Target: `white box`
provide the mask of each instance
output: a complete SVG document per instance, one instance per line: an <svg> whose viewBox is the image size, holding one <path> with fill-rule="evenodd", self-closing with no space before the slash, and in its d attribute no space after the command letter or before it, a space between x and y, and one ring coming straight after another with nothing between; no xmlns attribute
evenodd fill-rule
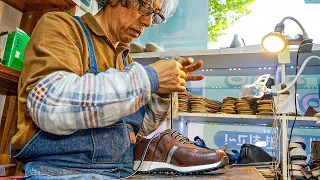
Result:
<svg viewBox="0 0 320 180"><path fill-rule="evenodd" d="M0 63L2 61L4 54L7 40L8 34L8 33L1 36L0 37Z"/></svg>
<svg viewBox="0 0 320 180"><path fill-rule="evenodd" d="M295 113L295 97L296 95L294 90L294 86L288 90L289 94L277 94L279 95L272 97L274 98L275 108L277 112L277 114L282 114ZM275 91L280 91L281 89L281 84L277 84L279 85L272 86L272 90ZM297 111L299 112L300 110L299 105L297 100ZM286 83L286 85L289 85L289 83Z"/></svg>

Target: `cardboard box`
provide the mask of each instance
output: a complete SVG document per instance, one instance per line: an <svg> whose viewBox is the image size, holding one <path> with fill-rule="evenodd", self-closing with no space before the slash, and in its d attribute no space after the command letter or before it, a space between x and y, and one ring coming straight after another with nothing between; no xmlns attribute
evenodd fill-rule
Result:
<svg viewBox="0 0 320 180"><path fill-rule="evenodd" d="M0 64L3 59L5 49L8 35L8 32L1 32L0 35Z"/></svg>
<svg viewBox="0 0 320 180"><path fill-rule="evenodd" d="M18 29L14 32L8 34L6 46L4 54L4 58L3 58L2 62L4 65L20 71L22 70L24 59L24 52L27 45L30 39L30 38L25 32L18 28L16 28Z"/></svg>

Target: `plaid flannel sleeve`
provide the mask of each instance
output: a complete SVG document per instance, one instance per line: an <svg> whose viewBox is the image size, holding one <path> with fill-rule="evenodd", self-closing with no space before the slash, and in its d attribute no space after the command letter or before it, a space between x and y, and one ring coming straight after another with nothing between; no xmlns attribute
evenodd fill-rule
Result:
<svg viewBox="0 0 320 180"><path fill-rule="evenodd" d="M170 119L170 96L165 98L160 96L156 94L152 94L151 98L146 105L146 114L141 128L138 134L142 136L146 136L150 134L156 130L166 119ZM177 93L172 93L173 98L172 99L173 103L172 104L173 119L176 119L178 116L178 110L179 106L178 101L178 97Z"/></svg>
<svg viewBox="0 0 320 180"><path fill-rule="evenodd" d="M62 71L55 72L46 76L30 91L27 101L27 105L30 116L39 128L47 132L60 135L65 135L70 134L80 129L87 129L92 128L105 127L115 123L121 118L130 115L137 111L143 106L149 102L153 93L157 92L159 87L159 81L155 70L149 66L144 67L137 63L133 63L121 71L114 69L109 69L105 72L98 73L97 75L87 73L81 77L75 74Z"/></svg>

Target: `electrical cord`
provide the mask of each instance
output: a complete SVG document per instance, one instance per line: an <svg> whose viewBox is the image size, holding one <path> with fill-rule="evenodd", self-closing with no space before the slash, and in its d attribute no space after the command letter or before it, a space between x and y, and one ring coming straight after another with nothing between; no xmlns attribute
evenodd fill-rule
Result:
<svg viewBox="0 0 320 180"><path fill-rule="evenodd" d="M295 118L293 124L291 128L289 139L289 143L290 145L292 135L293 129L294 128L298 113L297 110L297 98L296 94L297 90L297 81L295 84L294 94L295 94L294 102L295 100ZM297 66L298 66L299 56L300 49L299 47L296 58L296 70L295 75L297 75L297 71L298 67Z"/></svg>
<svg viewBox="0 0 320 180"><path fill-rule="evenodd" d="M245 47L246 45L246 44L243 38L241 38L241 39L243 43Z"/></svg>

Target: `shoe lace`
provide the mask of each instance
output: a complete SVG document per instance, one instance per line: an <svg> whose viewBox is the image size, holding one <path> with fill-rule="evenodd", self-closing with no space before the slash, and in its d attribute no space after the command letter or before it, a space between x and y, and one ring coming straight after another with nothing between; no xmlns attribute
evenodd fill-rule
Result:
<svg viewBox="0 0 320 180"><path fill-rule="evenodd" d="M183 142L183 144L193 144L193 142L192 142L186 137L178 131L176 130L174 130L170 135L175 138L179 140L179 142Z"/></svg>

